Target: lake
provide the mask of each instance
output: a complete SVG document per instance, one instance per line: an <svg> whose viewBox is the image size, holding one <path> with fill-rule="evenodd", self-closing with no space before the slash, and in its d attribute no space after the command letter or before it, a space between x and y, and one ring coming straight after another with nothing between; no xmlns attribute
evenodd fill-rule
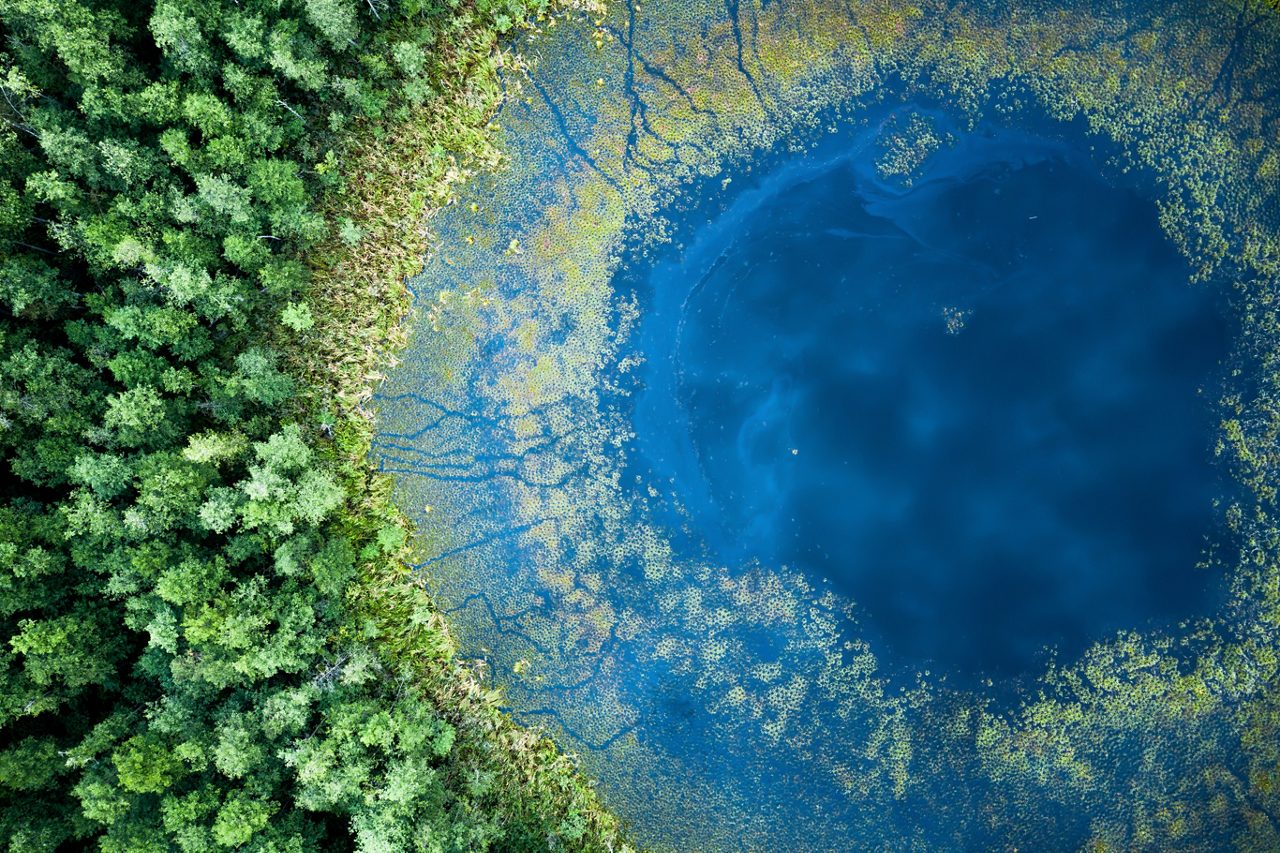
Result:
<svg viewBox="0 0 1280 853"><path fill-rule="evenodd" d="M1159 228L1152 201L1103 181L1086 154L1058 142L989 127L968 133L952 126L953 146L906 188L879 176L875 132L852 133L758 173L731 176L742 194L711 218L698 207L677 226L685 245L654 262L621 266L619 289L637 285L645 295L638 347L647 355L634 415L639 466L672 486L719 558L734 565L756 560L792 566L851 597L888 656L910 667L936 667L973 676L1016 676L1032 671L1047 646L1073 654L1122 627L1173 621L1207 609L1210 579L1194 568L1215 525L1213 502L1223 488L1209 456L1220 364L1228 352L1228 328L1213 287L1188 285L1189 269Z"/></svg>
<svg viewBox="0 0 1280 853"><path fill-rule="evenodd" d="M1280 17L1254 2L1090 4L635 0L591 14L560 10L513 44L527 62L504 58L506 101L491 125L507 156L501 169L477 172L435 216L423 271L412 279L411 341L376 396L376 458L416 528L416 568L446 612L459 645L513 716L573 754L644 847L659 850L1273 849L1280 845L1279 741L1280 523L1276 518L1280 319Z"/></svg>

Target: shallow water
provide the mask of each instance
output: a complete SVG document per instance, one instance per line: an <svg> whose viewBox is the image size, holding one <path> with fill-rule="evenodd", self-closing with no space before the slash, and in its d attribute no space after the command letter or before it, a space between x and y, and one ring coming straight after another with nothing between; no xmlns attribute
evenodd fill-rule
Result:
<svg viewBox="0 0 1280 853"><path fill-rule="evenodd" d="M654 263L621 266L619 289L638 288L644 309L637 346L646 356L634 413L638 469L669 486L722 562L787 564L849 596L890 662L966 675L1019 676L1042 664L1046 646L1071 655L1120 628L1171 622L1207 609L1211 578L1194 567L1216 522L1213 503L1222 486L1209 454L1218 366L1227 353L1227 327L1211 286L1190 286L1187 265L1159 230L1151 200L1102 180L1087 156L1055 140L987 126L971 132L949 127L954 143L907 185L877 174L875 130L851 133L751 174L729 176L743 191L725 211L696 209L675 224L682 244Z"/></svg>

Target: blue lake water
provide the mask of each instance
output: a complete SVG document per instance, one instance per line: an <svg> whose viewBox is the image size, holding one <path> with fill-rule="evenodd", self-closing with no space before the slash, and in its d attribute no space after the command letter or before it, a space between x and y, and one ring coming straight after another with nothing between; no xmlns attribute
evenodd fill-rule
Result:
<svg viewBox="0 0 1280 853"><path fill-rule="evenodd" d="M622 266L644 307L637 346L648 360L639 372L634 414L636 470L669 487L687 515L682 521L724 565L786 565L849 596L887 663L901 670L931 667L963 680L1018 677L1042 665L1046 646L1072 654L1122 628L1167 624L1203 612L1213 591L1212 575L1195 567L1216 524L1213 501L1224 489L1210 453L1219 364L1228 352L1229 328L1211 287L1188 284L1188 267L1159 229L1154 203L1132 190L1106 182L1085 153L1047 137L986 126L972 132L952 128L956 141L933 155L909 183L876 172L876 128L840 135L806 154L779 158L767 169L735 175L729 202L699 206L675 223L677 239L654 264Z"/></svg>

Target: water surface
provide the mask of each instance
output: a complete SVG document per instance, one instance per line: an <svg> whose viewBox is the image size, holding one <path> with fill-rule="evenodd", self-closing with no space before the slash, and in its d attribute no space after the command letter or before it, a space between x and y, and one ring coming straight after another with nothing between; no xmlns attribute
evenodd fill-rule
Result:
<svg viewBox="0 0 1280 853"><path fill-rule="evenodd" d="M875 129L851 134L775 164L766 174L732 175L745 192L708 222L705 206L689 213L677 229L680 242L637 283L648 301L639 344L648 357L635 415L640 466L669 483L720 560L790 565L850 596L892 661L971 675L1014 676L1033 670L1049 646L1071 654L1121 628L1166 623L1204 611L1210 578L1195 568L1214 523L1213 501L1222 487L1210 453L1218 363L1227 353L1227 327L1211 286L1191 286L1188 267L1160 230L1152 201L1104 180L1088 157L1059 141L992 127L969 132L952 127L953 143L907 182L878 171Z"/></svg>

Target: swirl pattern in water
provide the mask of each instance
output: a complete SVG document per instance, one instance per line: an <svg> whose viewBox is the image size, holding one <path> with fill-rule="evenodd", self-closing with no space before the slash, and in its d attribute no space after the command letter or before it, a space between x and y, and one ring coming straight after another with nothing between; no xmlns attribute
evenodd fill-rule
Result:
<svg viewBox="0 0 1280 853"><path fill-rule="evenodd" d="M551 20L521 51L536 64L511 78L500 122L511 161L499 174L479 178L435 220L438 249L415 282L414 342L378 396L381 460L418 525L422 561L467 653L485 659L518 720L544 726L581 761L644 845L662 849L1264 849L1280 847L1279 547L1274 531L1277 321L1271 308L1280 268L1280 14L1250 0L1123 7L795 2L631 2L600 20Z"/></svg>

